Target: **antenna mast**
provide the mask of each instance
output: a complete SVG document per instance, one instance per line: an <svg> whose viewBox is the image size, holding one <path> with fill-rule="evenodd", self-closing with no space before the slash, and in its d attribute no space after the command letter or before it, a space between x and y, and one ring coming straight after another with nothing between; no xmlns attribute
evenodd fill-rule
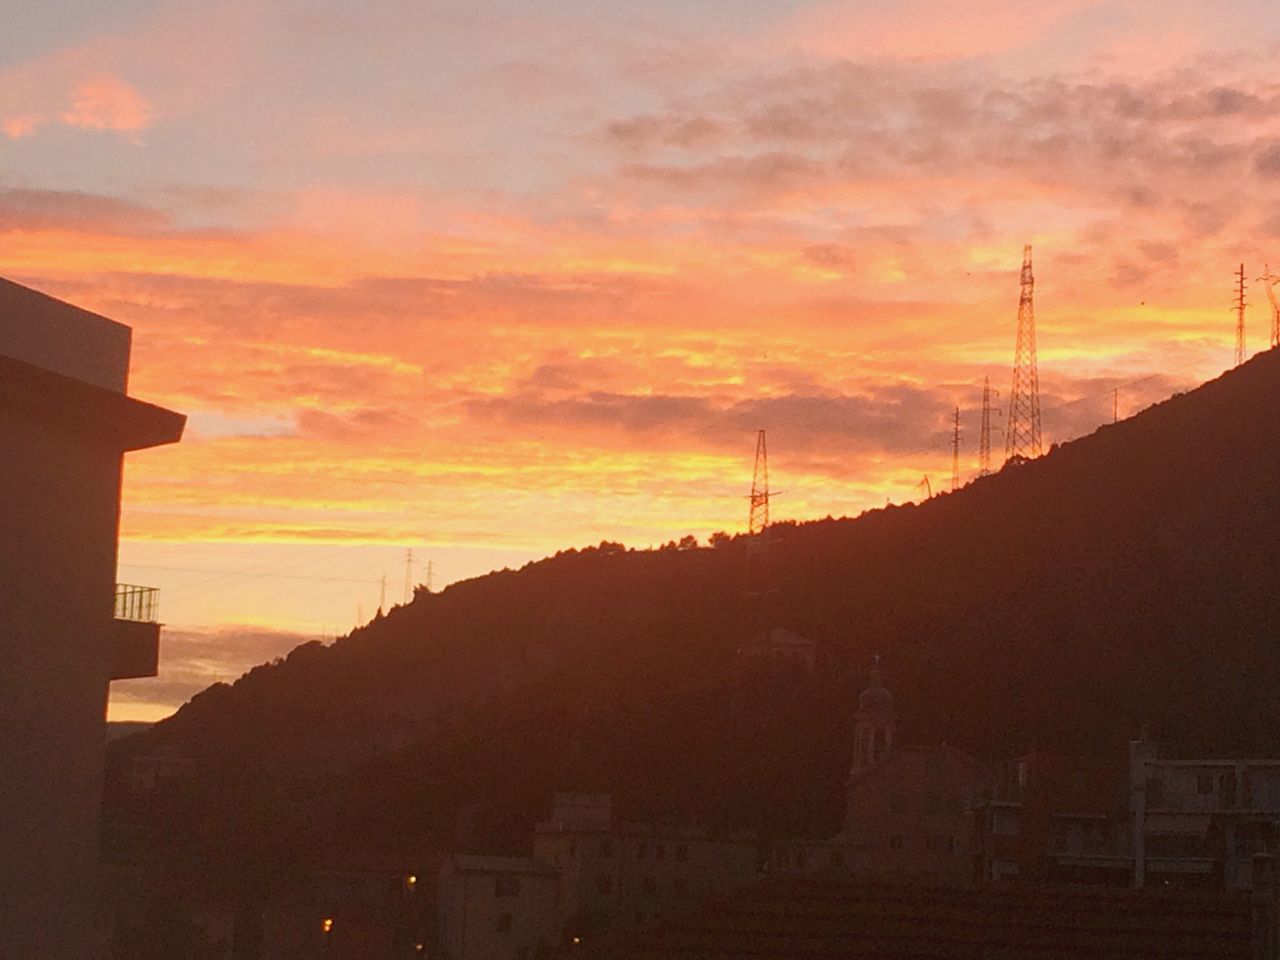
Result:
<svg viewBox="0 0 1280 960"><path fill-rule="evenodd" d="M956 491L959 486L959 451L961 434L960 429L960 410L958 406L954 409L953 421L951 491Z"/></svg>
<svg viewBox="0 0 1280 960"><path fill-rule="evenodd" d="M406 551L406 561L403 604L408 605L412 598L412 579L413 557L413 549L409 547Z"/></svg>
<svg viewBox="0 0 1280 960"><path fill-rule="evenodd" d="M1280 281L1280 276L1272 275L1269 270L1269 265L1264 265L1264 276L1255 279L1266 284L1266 290L1272 310L1271 341L1271 347L1280 346L1280 307L1274 289L1275 284Z"/></svg>
<svg viewBox="0 0 1280 960"><path fill-rule="evenodd" d="M1032 246L1024 245L1013 377L1006 434L1006 459L1039 457L1042 453L1041 424L1033 295Z"/></svg>
<svg viewBox="0 0 1280 960"><path fill-rule="evenodd" d="M979 477L988 476L991 472L990 425L991 408L990 403L991 395L988 375L984 377L979 446Z"/></svg>
<svg viewBox="0 0 1280 960"><path fill-rule="evenodd" d="M1234 307L1236 314L1236 332L1235 365L1239 366L1244 362L1246 349L1245 326L1245 311L1246 307L1244 265L1241 262L1237 277L1237 293Z"/></svg>

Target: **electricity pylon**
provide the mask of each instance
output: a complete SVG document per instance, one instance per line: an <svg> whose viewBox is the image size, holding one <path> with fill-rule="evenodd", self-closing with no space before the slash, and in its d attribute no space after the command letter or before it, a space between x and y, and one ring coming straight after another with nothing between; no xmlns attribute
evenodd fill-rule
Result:
<svg viewBox="0 0 1280 960"><path fill-rule="evenodd" d="M1264 265L1264 275L1256 279L1264 284L1272 310L1271 339L1271 347L1280 346L1280 303L1278 303L1274 288L1275 284L1280 281L1280 276L1272 275L1269 270L1269 265Z"/></svg>
<svg viewBox="0 0 1280 960"><path fill-rule="evenodd" d="M1033 295L1032 245L1025 245L1020 282L1020 292L1013 378L1006 427L1006 459L1039 457L1042 452L1041 424Z"/></svg>
<svg viewBox="0 0 1280 960"><path fill-rule="evenodd" d="M1245 312L1246 306L1244 266L1241 262L1237 277L1237 292L1234 307L1237 319L1236 330L1235 366L1239 366L1244 362L1246 350L1245 321Z"/></svg>

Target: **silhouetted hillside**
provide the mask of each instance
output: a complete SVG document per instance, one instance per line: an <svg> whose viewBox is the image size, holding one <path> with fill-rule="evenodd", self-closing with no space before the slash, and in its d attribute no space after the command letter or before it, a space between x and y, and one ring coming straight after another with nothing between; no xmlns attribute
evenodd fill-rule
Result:
<svg viewBox="0 0 1280 960"><path fill-rule="evenodd" d="M197 697L173 718L118 745L117 760L166 742L201 760L197 782L151 820L157 852L185 843L235 870L327 856L341 849L432 849L451 842L462 810L480 845L518 844L554 789L611 789L625 816L694 817L731 827L818 833L838 828L856 698L871 654L882 653L907 740L952 742L998 757L1036 746L1062 752L1112 751L1140 730L1222 754L1280 751L1280 434L1280 354L1272 351L1201 388L922 505L885 508L857 518L777 526L775 621L819 642L822 665L814 677L748 678L733 666L743 635L743 539L703 549L626 552L605 544L427 593L328 648L314 644ZM130 806L116 789L117 818L128 820Z"/></svg>

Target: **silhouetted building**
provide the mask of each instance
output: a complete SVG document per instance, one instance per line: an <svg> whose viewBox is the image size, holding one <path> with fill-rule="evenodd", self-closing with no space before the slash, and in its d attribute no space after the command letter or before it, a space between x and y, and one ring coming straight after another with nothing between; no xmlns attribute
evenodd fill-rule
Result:
<svg viewBox="0 0 1280 960"><path fill-rule="evenodd" d="M848 781L845 827L831 843L843 845L840 858L846 872L869 877L905 879L935 883L967 883L973 879L973 810L987 777L981 765L969 752L945 746L903 746L897 743L897 718L893 700L883 681L883 674L877 665L872 671L869 686L861 693L855 727L854 756Z"/></svg>
<svg viewBox="0 0 1280 960"><path fill-rule="evenodd" d="M1221 887L1238 890L1251 889L1254 854L1280 852L1280 759L1180 758L1162 756L1158 744L1138 740L1129 745L1128 808L1132 824L1133 883L1138 887L1160 884Z"/></svg>
<svg viewBox="0 0 1280 960"><path fill-rule="evenodd" d="M774 627L754 634L738 651L738 657L741 665L753 667L792 670L807 674L814 673L817 661L817 643L783 627Z"/></svg>
<svg viewBox="0 0 1280 960"><path fill-rule="evenodd" d="M1067 756L1035 752L1006 763L1000 776L996 777L976 810L976 863L979 879L987 881L1016 879L1038 882L1065 882L1126 886L1132 878L1132 859L1129 853L1129 826L1123 788L1124 758Z"/></svg>
<svg viewBox="0 0 1280 960"><path fill-rule="evenodd" d="M1242 891L1254 889L1254 861L1257 854L1274 854L1280 847L1280 760L1168 757L1157 744L1145 740L1130 743L1127 758L1071 758L1033 753L1010 763L1008 775L980 805L977 820L978 870L981 880L1012 878L1147 887L1215 888Z"/></svg>
<svg viewBox="0 0 1280 960"><path fill-rule="evenodd" d="M158 645L154 590L115 585L122 456L125 452L178 441L186 418L126 396L131 334L127 327L8 281L0 280L0 641L5 666L0 672L0 701L6 726L0 746L0 929L5 956L79 958L89 955L93 929L108 681L155 675Z"/></svg>
<svg viewBox="0 0 1280 960"><path fill-rule="evenodd" d="M558 914L559 878L555 868L539 860L526 857L456 855L443 860L438 877L438 957L448 960L492 960L499 957L514 960L538 960L557 951L561 934Z"/></svg>
<svg viewBox="0 0 1280 960"><path fill-rule="evenodd" d="M609 795L558 794L554 798L551 818L537 825L534 841L534 856L553 867L560 878L559 920L566 939L591 940L601 929L642 925L678 910L683 910L712 895L739 887L757 877L760 858L759 846L752 838L740 836L716 836L698 828L624 822L613 819Z"/></svg>

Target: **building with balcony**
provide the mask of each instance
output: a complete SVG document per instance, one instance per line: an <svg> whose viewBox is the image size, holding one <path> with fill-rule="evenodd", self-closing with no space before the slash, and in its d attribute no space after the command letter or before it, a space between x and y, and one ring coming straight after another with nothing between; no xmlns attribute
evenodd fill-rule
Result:
<svg viewBox="0 0 1280 960"><path fill-rule="evenodd" d="M109 680L155 675L158 638L154 593L142 588L116 588L116 561L123 453L179 441L186 418L127 396L131 333L129 328L20 285L0 279L0 648L6 666L0 673L0 699L5 727L0 745L0 922L6 956L83 958L92 948L107 691Z"/></svg>
<svg viewBox="0 0 1280 960"><path fill-rule="evenodd" d="M763 861L759 843L752 836L716 835L698 827L622 821L613 816L610 795L558 793L554 798L550 819L537 824L532 851L539 862L549 865L559 877L558 924L566 938L590 942L604 929L640 927L713 896L741 886L757 878Z"/></svg>

